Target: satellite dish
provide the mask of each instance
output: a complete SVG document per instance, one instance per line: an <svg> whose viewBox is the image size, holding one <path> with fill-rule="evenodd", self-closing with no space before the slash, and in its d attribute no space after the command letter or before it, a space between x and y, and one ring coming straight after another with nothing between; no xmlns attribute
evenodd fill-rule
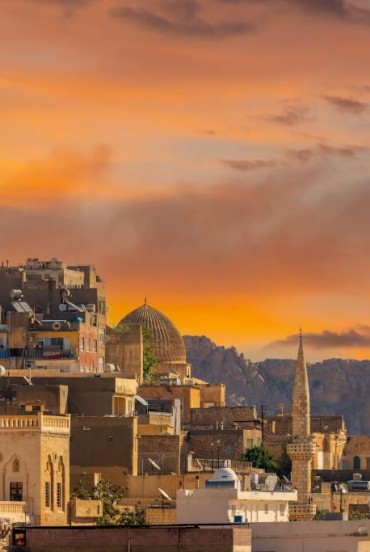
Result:
<svg viewBox="0 0 370 552"><path fill-rule="evenodd" d="M160 488L158 488L158 490L161 496L167 500L171 502L172 502L172 500L168 494L163 490Z"/></svg>
<svg viewBox="0 0 370 552"><path fill-rule="evenodd" d="M5 367L1 365L0 368L0 377L4 377L6 373L6 371Z"/></svg>
<svg viewBox="0 0 370 552"><path fill-rule="evenodd" d="M150 458L148 458L149 463L153 466L156 470L161 471L161 467L155 462Z"/></svg>

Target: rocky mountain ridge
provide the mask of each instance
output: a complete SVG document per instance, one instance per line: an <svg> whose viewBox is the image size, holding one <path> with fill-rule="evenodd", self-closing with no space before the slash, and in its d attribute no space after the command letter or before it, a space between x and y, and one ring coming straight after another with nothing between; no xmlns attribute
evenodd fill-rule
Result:
<svg viewBox="0 0 370 552"><path fill-rule="evenodd" d="M205 336L184 336L188 360L192 365L192 372L194 376L213 383L226 383L228 404L246 404L265 405L268 414L276 412L280 403L284 403L287 411L291 409L291 401L295 363L295 359L269 359L259 362L252 362L239 353L235 347L225 347L217 345ZM370 360L350 360L334 358L308 365L308 373L311 395L311 415L343 415L350 434L370 434Z"/></svg>

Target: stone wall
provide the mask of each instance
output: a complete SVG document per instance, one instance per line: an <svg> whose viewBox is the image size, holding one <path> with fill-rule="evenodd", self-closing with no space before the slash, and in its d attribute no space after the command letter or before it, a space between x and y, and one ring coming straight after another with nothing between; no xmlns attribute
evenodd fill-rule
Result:
<svg viewBox="0 0 370 552"><path fill-rule="evenodd" d="M74 473L83 472L101 472L103 479L109 479L112 474L109 468L115 468L118 472L137 475L137 417L121 417L73 416L71 432L71 465Z"/></svg>
<svg viewBox="0 0 370 552"><path fill-rule="evenodd" d="M149 525L163 525L176 524L176 508L170 507L161 507L149 506L146 510L145 514L146 518L146 523Z"/></svg>
<svg viewBox="0 0 370 552"><path fill-rule="evenodd" d="M122 333L115 330L109 327L106 328L107 342L105 347L106 363L111 363L119 366L122 373L125 378L134 378L141 384L143 380L143 341L141 325L136 324L125 325L122 329Z"/></svg>
<svg viewBox="0 0 370 552"><path fill-rule="evenodd" d="M247 447L249 440L255 439L255 444L257 444L259 430L233 430L229 429L221 430L202 430L192 429L189 433L189 449L194 453L194 457L208 459L239 459Z"/></svg>
<svg viewBox="0 0 370 552"><path fill-rule="evenodd" d="M49 528L31 527L27 528L27 541L26 552L107 552L147 552L177 552L181 549L181 552L251 552L251 530L245 526L203 528L189 527L122 527L95 527L83 528L79 527ZM16 552L17 548L10 548L11 552Z"/></svg>
<svg viewBox="0 0 370 552"><path fill-rule="evenodd" d="M236 406L232 407L226 406L223 407L213 407L192 409L190 416L190 424L192 428L205 429L214 429L222 423L225 430L226 429L235 429L236 422L240 426L244 426L248 422L252 425L257 419L256 406Z"/></svg>
<svg viewBox="0 0 370 552"><path fill-rule="evenodd" d="M220 383L216 383L212 384L200 385L200 405L203 409L211 406L220 407L225 406L226 402L225 395L225 385Z"/></svg>
<svg viewBox="0 0 370 552"><path fill-rule="evenodd" d="M150 473L148 474L157 473L155 468L148 459L150 459L157 463L161 469L160 473L164 474L173 473L179 473L184 470L186 461L185 456L185 444L184 435L140 435L139 441L139 474Z"/></svg>
<svg viewBox="0 0 370 552"><path fill-rule="evenodd" d="M200 408L200 388L198 387L186 385L141 385L138 389L138 394L145 399L172 399L176 398L181 400L182 411L181 409L182 417L182 423L188 423L190 420L190 412L192 408Z"/></svg>

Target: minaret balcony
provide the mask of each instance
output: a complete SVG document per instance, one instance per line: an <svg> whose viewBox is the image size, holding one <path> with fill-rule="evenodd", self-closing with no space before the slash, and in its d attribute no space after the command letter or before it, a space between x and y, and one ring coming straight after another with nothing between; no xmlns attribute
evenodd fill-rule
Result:
<svg viewBox="0 0 370 552"><path fill-rule="evenodd" d="M288 455L292 458L306 460L310 460L316 452L316 444L310 440L306 440L308 441L288 443L287 448Z"/></svg>

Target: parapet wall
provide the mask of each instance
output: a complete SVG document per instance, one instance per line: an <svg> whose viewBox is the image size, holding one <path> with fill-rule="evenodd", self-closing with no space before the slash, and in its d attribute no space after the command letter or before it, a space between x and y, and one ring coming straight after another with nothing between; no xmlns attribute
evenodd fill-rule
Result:
<svg viewBox="0 0 370 552"><path fill-rule="evenodd" d="M107 552L124 552L128 551L137 552L193 552L251 552L251 530L246 526L225 526L201 528L190 526L171 526L157 527L153 526L137 527L62 527L28 527L26 534L27 542L26 547L10 547L11 552Z"/></svg>

